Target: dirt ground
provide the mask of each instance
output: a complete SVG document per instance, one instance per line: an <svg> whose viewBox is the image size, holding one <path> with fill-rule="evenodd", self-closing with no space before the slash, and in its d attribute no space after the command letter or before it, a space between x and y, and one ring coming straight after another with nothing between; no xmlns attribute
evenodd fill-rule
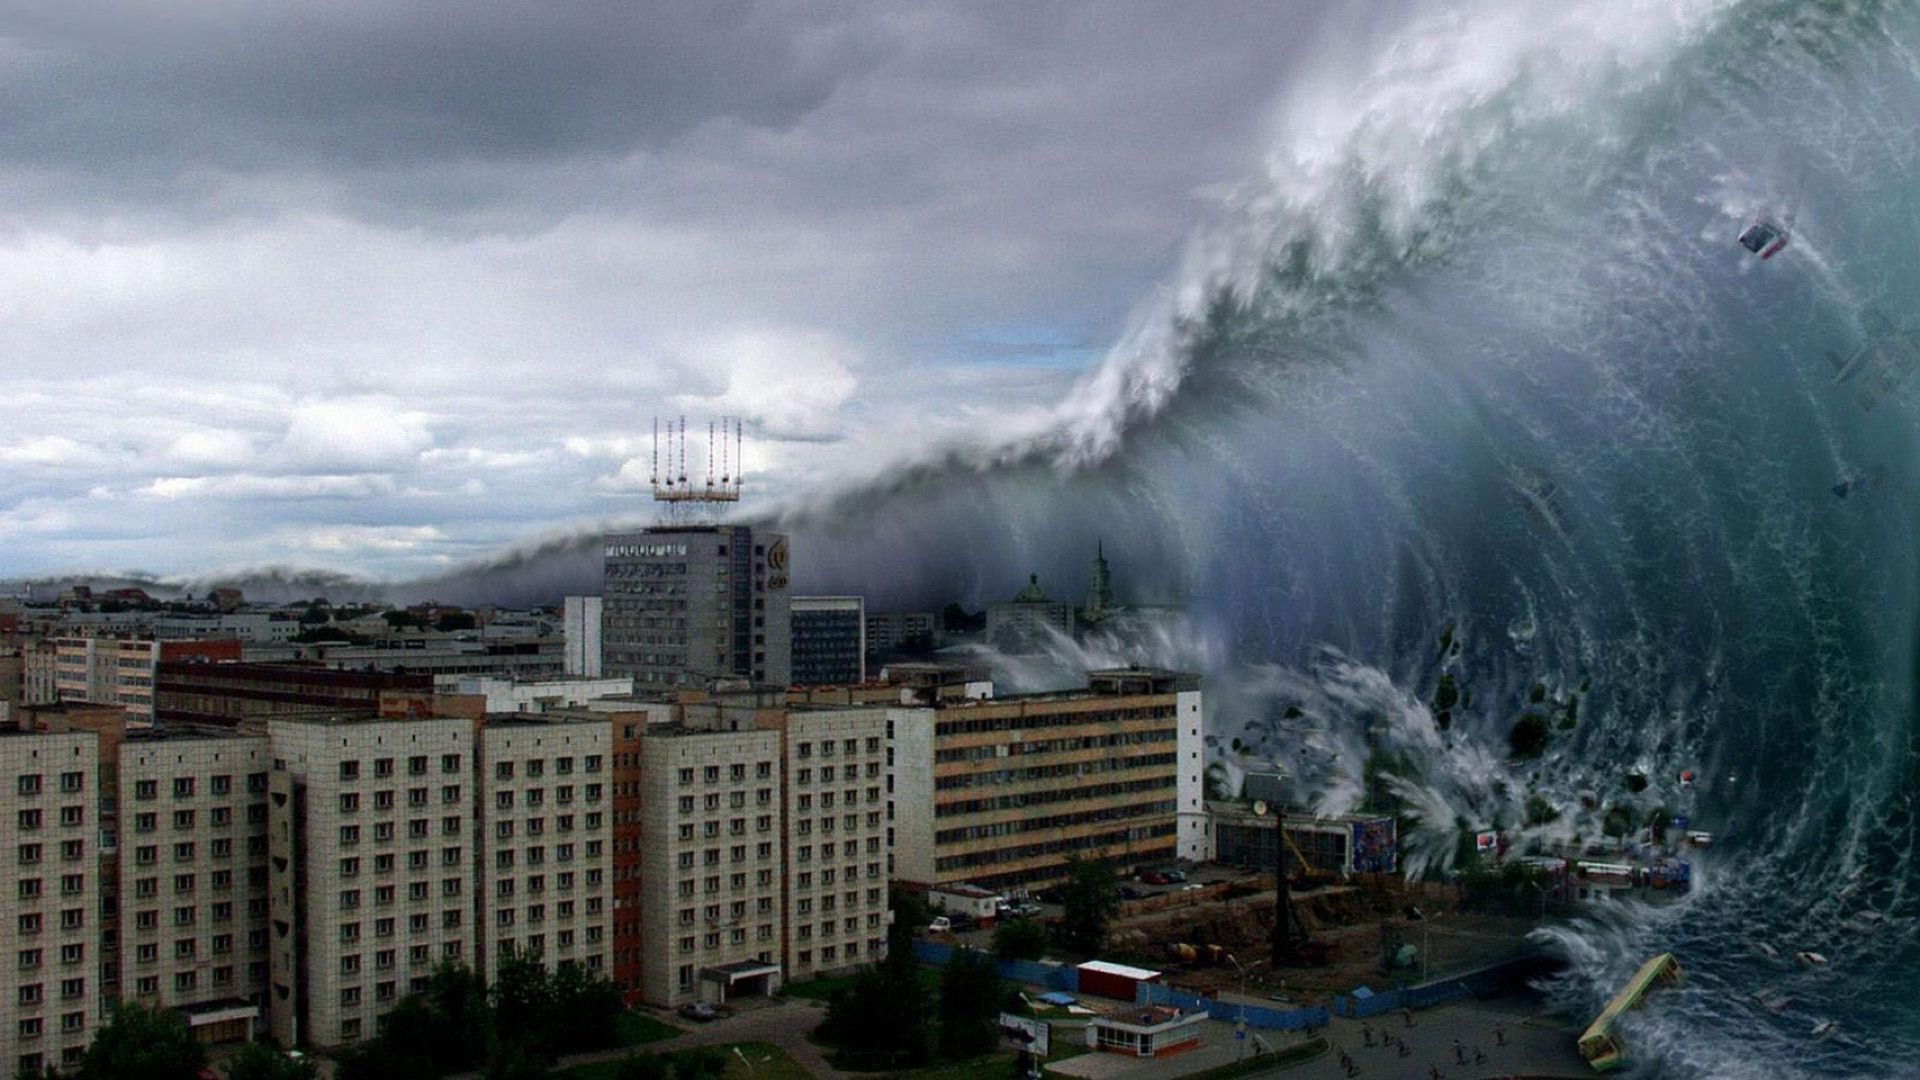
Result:
<svg viewBox="0 0 1920 1080"><path fill-rule="evenodd" d="M1286 968L1276 974L1269 963L1273 907L1272 877L1245 878L1244 895L1199 900L1176 909L1124 916L1112 926L1110 950L1139 959L1166 973L1169 984L1209 994L1245 992L1252 997L1311 1001L1365 984L1380 989L1401 981L1411 984L1496 963L1531 951L1526 938L1535 921L1458 911L1452 888L1390 881L1373 884L1332 886L1294 893L1295 908L1311 939L1331 946L1328 966ZM1215 964L1182 962L1168 948L1178 942L1196 946L1219 945L1234 959ZM1383 968L1383 935L1416 951L1412 966L1389 972Z"/></svg>

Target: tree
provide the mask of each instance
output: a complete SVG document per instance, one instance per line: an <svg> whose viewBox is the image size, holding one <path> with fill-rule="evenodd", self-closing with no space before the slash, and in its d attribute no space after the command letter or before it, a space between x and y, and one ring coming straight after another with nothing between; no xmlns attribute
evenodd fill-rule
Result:
<svg viewBox="0 0 1920 1080"><path fill-rule="evenodd" d="M942 1055L952 1060L967 1060L991 1051L998 1040L998 1015L1006 996L995 963L985 954L966 948L955 953L942 973L939 1006L939 1045Z"/></svg>
<svg viewBox="0 0 1920 1080"><path fill-rule="evenodd" d="M471 630L475 629L477 625L476 617L471 613L465 612L450 612L439 617L435 625L436 629L443 632L449 632Z"/></svg>
<svg viewBox="0 0 1920 1080"><path fill-rule="evenodd" d="M860 971L849 988L833 993L826 1018L816 1033L822 1040L839 1046L842 1066L866 1068L899 1068L924 1064L930 1056L926 1030L928 1019L926 994L912 950L915 925L898 916L888 930L888 956L878 964Z"/></svg>
<svg viewBox="0 0 1920 1080"><path fill-rule="evenodd" d="M672 1058L672 1071L674 1080L718 1080L725 1074L728 1058L720 1051L707 1048L685 1050Z"/></svg>
<svg viewBox="0 0 1920 1080"><path fill-rule="evenodd" d="M656 1054L633 1055L629 1054L617 1063L612 1080L672 1080L672 1063L670 1058Z"/></svg>
<svg viewBox="0 0 1920 1080"><path fill-rule="evenodd" d="M1005 960L1038 960L1044 955L1048 941L1047 928L1038 921L1022 918L1002 921L996 928L993 935L993 952L995 957Z"/></svg>
<svg viewBox="0 0 1920 1080"><path fill-rule="evenodd" d="M625 1009L620 990L611 980L595 974L579 964L566 964L549 976L549 992L554 1021L554 1037L557 1048L564 1053L610 1048L618 1043L617 1022Z"/></svg>
<svg viewBox="0 0 1920 1080"><path fill-rule="evenodd" d="M192 1080L207 1060L204 1048L193 1036L185 1022L169 1009L126 1003L113 1007L108 1023L96 1035L83 1058L78 1074L81 1080Z"/></svg>
<svg viewBox="0 0 1920 1080"><path fill-rule="evenodd" d="M1095 954L1104 946L1108 924L1119 903L1117 883L1112 869L1105 861L1071 856L1067 862L1068 881L1065 887L1064 913L1056 931L1060 944L1069 951L1085 955Z"/></svg>
<svg viewBox="0 0 1920 1080"><path fill-rule="evenodd" d="M319 1072L317 1065L310 1059L291 1059L275 1045L256 1042L248 1044L226 1061L226 1080L318 1080Z"/></svg>
<svg viewBox="0 0 1920 1080"><path fill-rule="evenodd" d="M1544 718L1536 714L1529 713L1522 716L1510 731L1508 738L1513 756L1518 759L1531 759L1540 757L1546 750L1550 740L1550 730Z"/></svg>

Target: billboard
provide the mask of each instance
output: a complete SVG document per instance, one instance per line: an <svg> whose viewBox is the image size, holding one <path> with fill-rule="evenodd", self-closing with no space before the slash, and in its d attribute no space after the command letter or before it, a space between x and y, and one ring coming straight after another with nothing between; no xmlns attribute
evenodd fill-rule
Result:
<svg viewBox="0 0 1920 1080"><path fill-rule="evenodd" d="M1390 817L1359 820L1352 824L1350 848L1353 873L1397 874L1397 819Z"/></svg>
<svg viewBox="0 0 1920 1080"><path fill-rule="evenodd" d="M1003 1013L998 1017L1002 1046L1008 1049L1027 1052L1042 1058L1047 1057L1050 1050L1050 1025L1044 1020Z"/></svg>

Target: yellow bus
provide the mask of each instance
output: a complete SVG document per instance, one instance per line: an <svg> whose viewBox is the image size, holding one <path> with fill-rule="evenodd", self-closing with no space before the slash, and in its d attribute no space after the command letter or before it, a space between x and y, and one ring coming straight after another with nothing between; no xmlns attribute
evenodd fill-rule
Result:
<svg viewBox="0 0 1920 1080"><path fill-rule="evenodd" d="M1589 1026L1578 1042L1578 1049L1596 1071L1610 1071L1627 1063L1628 1057L1625 1045L1613 1030L1615 1022L1623 1013L1638 1006L1646 993L1661 983L1677 984L1683 977L1683 971L1671 953L1662 953L1646 961Z"/></svg>

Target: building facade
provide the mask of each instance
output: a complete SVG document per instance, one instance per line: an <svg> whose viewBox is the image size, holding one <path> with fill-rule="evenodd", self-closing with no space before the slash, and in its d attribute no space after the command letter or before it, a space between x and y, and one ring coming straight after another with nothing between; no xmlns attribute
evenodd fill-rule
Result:
<svg viewBox="0 0 1920 1080"><path fill-rule="evenodd" d="M987 603L985 637L994 647L1006 653L1019 654L1038 652L1057 634L1071 637L1074 631L1074 613L1071 604L1052 600L1040 586L1037 575L1030 575L1029 583L1010 601Z"/></svg>
<svg viewBox="0 0 1920 1080"><path fill-rule="evenodd" d="M1203 761L1201 697L1195 678L1168 672L1134 669L1091 673L1085 691L977 699L947 698L928 707L889 708L893 754L893 877L930 886L967 883L998 890L1064 881L1069 856L1096 856L1127 866L1162 865L1204 851L1207 818L1200 792ZM1198 815L1190 827L1200 846L1183 842L1183 816Z"/></svg>
<svg viewBox="0 0 1920 1080"><path fill-rule="evenodd" d="M565 643L565 672L569 677L598 678L603 672L602 624L604 616L602 598L597 596L568 596L563 599L563 631Z"/></svg>
<svg viewBox="0 0 1920 1080"><path fill-rule="evenodd" d="M634 678L640 688L701 685L711 678L746 678L757 684L785 686L791 682L789 551L786 536L744 526L666 526L606 537L602 637L605 674Z"/></svg>
<svg viewBox="0 0 1920 1080"><path fill-rule="evenodd" d="M863 598L856 596L833 597L793 597L791 601L791 684L802 686L858 684L866 680L866 622Z"/></svg>
<svg viewBox="0 0 1920 1080"><path fill-rule="evenodd" d="M0 1062L17 1071L76 1065L102 1020L100 929L101 912L97 814L103 792L99 772L98 736L90 732L30 733L15 730L0 733L0 779L12 795L10 810L0 817L0 852L12 870L0 892L0 938L11 961L12 978L0 998Z"/></svg>
<svg viewBox="0 0 1920 1080"><path fill-rule="evenodd" d="M523 956L553 967L577 964L598 975L612 975L612 781L610 725L605 718L556 716L531 719L490 716L481 730L476 833L479 873L476 970L491 982L504 959Z"/></svg>
<svg viewBox="0 0 1920 1080"><path fill-rule="evenodd" d="M154 721L157 674L161 662L237 660L241 657L239 641L159 641L155 640L69 637L55 640L55 685L57 700L121 705L137 719Z"/></svg>
<svg viewBox="0 0 1920 1080"><path fill-rule="evenodd" d="M315 717L274 719L269 726L274 761L269 774L270 1019L273 1032L285 1044L325 1048L355 1043L374 1034L377 1019L443 961L475 964L473 914L477 864L473 821L475 724L465 719L376 720Z"/></svg>
<svg viewBox="0 0 1920 1080"><path fill-rule="evenodd" d="M381 695L389 691L426 695L434 690L434 678L428 674L367 671L343 671L310 664L213 663L164 660L158 667L154 717L162 725L260 729L273 718L318 713L374 715L378 710Z"/></svg>
<svg viewBox="0 0 1920 1080"><path fill-rule="evenodd" d="M785 833L784 911L785 937L783 979L797 981L835 974L884 957L888 906L887 710L881 707L787 712L782 723L782 762Z"/></svg>
<svg viewBox="0 0 1920 1080"><path fill-rule="evenodd" d="M866 615L866 656L869 670L874 670L896 655L922 656L930 653L941 643L943 636L940 616L930 612L874 612Z"/></svg>
<svg viewBox="0 0 1920 1080"><path fill-rule="evenodd" d="M630 694L633 688L631 679L613 678L581 678L517 679L492 676L440 676L435 679L436 691L441 694L474 695L484 699L486 713L541 713L575 707L600 698Z"/></svg>

